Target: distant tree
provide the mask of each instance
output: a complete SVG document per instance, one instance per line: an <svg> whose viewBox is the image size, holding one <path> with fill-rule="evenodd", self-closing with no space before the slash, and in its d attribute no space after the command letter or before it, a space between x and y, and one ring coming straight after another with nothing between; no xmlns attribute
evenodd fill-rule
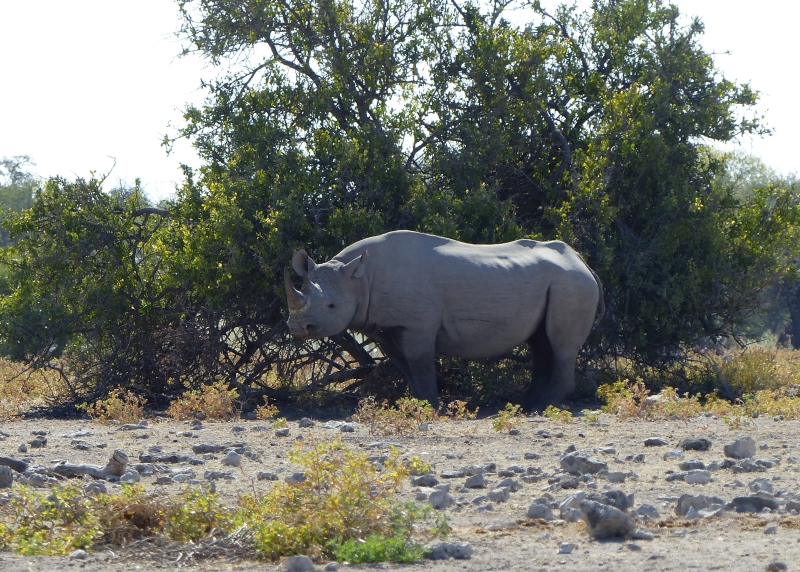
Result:
<svg viewBox="0 0 800 572"><path fill-rule="evenodd" d="M14 157L0 159L0 211L19 212L31 206L33 194L38 184L38 178L25 167L34 165L29 156L16 156ZM7 230L0 227L0 246L6 246L9 240Z"/></svg>

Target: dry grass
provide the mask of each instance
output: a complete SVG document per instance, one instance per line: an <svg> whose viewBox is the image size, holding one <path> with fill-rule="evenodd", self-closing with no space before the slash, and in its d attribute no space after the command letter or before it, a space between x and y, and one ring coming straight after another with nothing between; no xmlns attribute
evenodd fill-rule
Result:
<svg viewBox="0 0 800 572"><path fill-rule="evenodd" d="M0 421L7 421L16 418L35 407L62 403L68 399L70 395L69 389L64 381L55 369L37 370L28 370L22 364L0 359Z"/></svg>
<svg viewBox="0 0 800 572"><path fill-rule="evenodd" d="M172 402L166 413L177 420L189 420L193 419L210 420L229 420L235 418L239 412L235 403L240 394L234 389L229 389L223 381L206 386L201 389L188 391L181 397Z"/></svg>

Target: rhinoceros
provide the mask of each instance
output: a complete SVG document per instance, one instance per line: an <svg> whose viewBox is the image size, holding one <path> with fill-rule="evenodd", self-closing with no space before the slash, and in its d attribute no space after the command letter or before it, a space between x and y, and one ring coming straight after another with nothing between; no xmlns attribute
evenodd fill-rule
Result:
<svg viewBox="0 0 800 572"><path fill-rule="evenodd" d="M361 240L347 247L328 262L316 264L302 247L293 254L292 267L304 280L300 292L292 284L288 269L283 272L290 314L287 324L292 335L304 339L321 339L349 329L375 340L385 355L395 362L408 382L412 395L438 406L435 360L437 355L476 360L501 355L526 342L530 344L533 362L533 379L523 399L523 406L537 411L558 404L575 389L574 374L577 356L591 329L604 312L602 283L578 253L563 242L523 240L493 245L473 245L446 238L409 231L395 231Z"/></svg>

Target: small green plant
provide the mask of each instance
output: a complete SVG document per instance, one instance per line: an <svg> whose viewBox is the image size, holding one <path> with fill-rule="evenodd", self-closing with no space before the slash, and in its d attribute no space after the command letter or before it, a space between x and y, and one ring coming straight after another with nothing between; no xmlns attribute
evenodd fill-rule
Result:
<svg viewBox="0 0 800 572"><path fill-rule="evenodd" d="M582 413L583 418L586 423L593 423L599 421L602 411L596 410L583 409L581 413Z"/></svg>
<svg viewBox="0 0 800 572"><path fill-rule="evenodd" d="M166 413L177 420L201 419L218 420L228 420L233 418L238 414L234 403L239 396L237 389L229 389L224 381L218 381L199 390L189 390L181 397L172 402Z"/></svg>
<svg viewBox="0 0 800 572"><path fill-rule="evenodd" d="M555 406L550 405L542 413L543 417L548 418L556 422L561 423L567 423L572 421L573 417L572 413L566 409L561 409Z"/></svg>
<svg viewBox="0 0 800 572"><path fill-rule="evenodd" d="M284 428L288 427L288 422L286 418L284 417L275 418L271 425L273 429L277 429Z"/></svg>
<svg viewBox="0 0 800 572"><path fill-rule="evenodd" d="M473 411L468 410L467 402L459 400L455 400L448 403L445 410L445 415L454 420L471 420L476 418L480 408L476 407Z"/></svg>
<svg viewBox="0 0 800 572"><path fill-rule="evenodd" d="M353 564L374 563L389 561L401 563L411 563L421 560L424 552L424 547L419 543L408 538L407 534L399 533L392 536L386 536L374 533L363 539L355 539L351 538L344 540L337 538L329 542L328 546L336 560L349 562Z"/></svg>
<svg viewBox="0 0 800 572"><path fill-rule="evenodd" d="M144 417L144 407L146 400L129 390L115 389L109 395L106 399L97 401L93 404L85 407L86 412L94 421L101 422L107 422L114 421L122 423L137 423Z"/></svg>
<svg viewBox="0 0 800 572"><path fill-rule="evenodd" d="M433 467L429 464L420 459L420 456L415 455L407 462L407 466L409 470L411 475L416 475L431 474L433 471Z"/></svg>
<svg viewBox="0 0 800 572"><path fill-rule="evenodd" d="M519 421L520 417L520 412L521 406L507 403L504 409L500 410L496 416L492 419L492 426L494 430L498 432L503 431L507 431L513 429Z"/></svg>
<svg viewBox="0 0 800 572"><path fill-rule="evenodd" d="M278 407L271 403L265 397L265 403L255 408L256 419L264 421L275 418L280 414Z"/></svg>

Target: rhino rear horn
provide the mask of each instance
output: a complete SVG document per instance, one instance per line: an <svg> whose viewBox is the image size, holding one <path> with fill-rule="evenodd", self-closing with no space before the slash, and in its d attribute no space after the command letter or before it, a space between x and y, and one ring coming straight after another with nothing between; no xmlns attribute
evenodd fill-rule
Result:
<svg viewBox="0 0 800 572"><path fill-rule="evenodd" d="M288 268L284 268L284 280L287 296L288 304L290 311L301 311L306 305L304 297L302 293L296 290L290 279Z"/></svg>

